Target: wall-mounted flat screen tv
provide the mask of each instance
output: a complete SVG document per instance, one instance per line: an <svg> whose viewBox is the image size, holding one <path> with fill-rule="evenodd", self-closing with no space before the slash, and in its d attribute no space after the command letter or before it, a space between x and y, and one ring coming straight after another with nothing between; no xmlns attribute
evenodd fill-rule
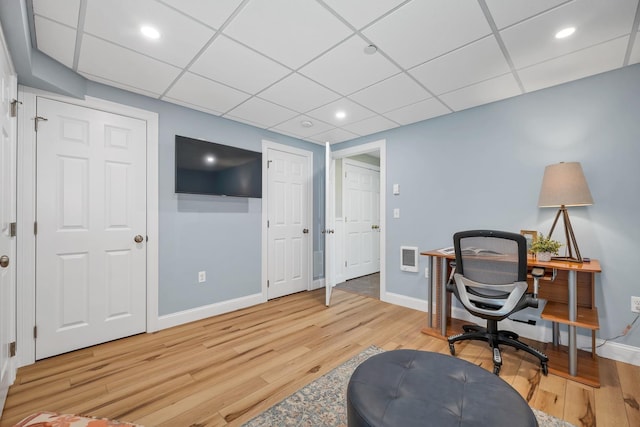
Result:
<svg viewBox="0 0 640 427"><path fill-rule="evenodd" d="M183 193L258 198L262 198L262 153L216 143L175 135L175 193Z"/></svg>

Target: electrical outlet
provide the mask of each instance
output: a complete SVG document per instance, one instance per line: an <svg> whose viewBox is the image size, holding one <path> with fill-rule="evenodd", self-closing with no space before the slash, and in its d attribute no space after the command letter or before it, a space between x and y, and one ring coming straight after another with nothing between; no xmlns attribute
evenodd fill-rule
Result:
<svg viewBox="0 0 640 427"><path fill-rule="evenodd" d="M198 274L198 282L201 283L205 282L206 280L206 272L204 271L200 271Z"/></svg>
<svg viewBox="0 0 640 427"><path fill-rule="evenodd" d="M429 268L427 267L425 267L425 272L424 270L425 275L425 279L426 277L428 280L429 276Z"/></svg>
<svg viewBox="0 0 640 427"><path fill-rule="evenodd" d="M640 297L636 296L632 296L631 299L631 311L636 313L640 313Z"/></svg>

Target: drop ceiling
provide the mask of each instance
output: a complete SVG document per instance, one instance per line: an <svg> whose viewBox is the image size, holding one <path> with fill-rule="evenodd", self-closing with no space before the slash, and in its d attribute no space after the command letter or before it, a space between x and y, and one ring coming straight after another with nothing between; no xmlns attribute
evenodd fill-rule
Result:
<svg viewBox="0 0 640 427"><path fill-rule="evenodd" d="M564 83L640 62L639 0L581 0L565 1L543 0L347 0L32 0L32 42L37 49L91 80L316 143L340 142ZM149 24L161 33L156 41L141 36L140 27ZM565 27L576 27L574 35L556 40L554 34ZM372 55L364 52L371 44L378 49ZM336 111L344 111L345 118L336 118Z"/></svg>

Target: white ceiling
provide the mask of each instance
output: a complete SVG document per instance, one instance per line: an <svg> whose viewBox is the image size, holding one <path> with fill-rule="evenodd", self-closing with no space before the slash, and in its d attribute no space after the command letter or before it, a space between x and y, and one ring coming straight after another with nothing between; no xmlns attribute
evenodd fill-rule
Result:
<svg viewBox="0 0 640 427"><path fill-rule="evenodd" d="M541 89L640 62L639 0L537 0L157 0L32 0L34 43L39 50L91 80L317 143L339 142ZM162 35L153 42L140 34L141 25L153 25ZM570 26L577 28L573 36L559 41L553 36L558 30ZM363 49L373 43L379 50L370 56ZM337 109L347 113L344 119L335 118ZM311 121L312 127L303 127L302 121Z"/></svg>

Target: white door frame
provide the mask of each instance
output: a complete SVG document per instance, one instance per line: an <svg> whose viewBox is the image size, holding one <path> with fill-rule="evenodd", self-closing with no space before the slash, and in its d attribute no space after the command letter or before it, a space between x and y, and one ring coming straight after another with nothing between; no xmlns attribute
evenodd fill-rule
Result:
<svg viewBox="0 0 640 427"><path fill-rule="evenodd" d="M36 133L34 127L34 118L36 114L36 98L42 97L75 105L139 119L147 122L147 157L146 162L147 184L147 251L146 274L147 297L146 332L158 331L158 251L159 247L158 218L158 113L87 96L84 100L59 95L27 87L19 86L18 98L21 102L18 118L18 196L17 216L19 220L17 226L18 252L17 279L18 283L17 302L17 352L18 366L24 366L35 362L35 348L34 329L36 316L35 297L35 245L36 241L34 233L36 188Z"/></svg>
<svg viewBox="0 0 640 427"><path fill-rule="evenodd" d="M307 191L309 196L307 199L307 224L310 224L309 229L311 238L307 239L308 251L308 285L307 290L311 290L313 281L313 239L315 232L313 225L313 160L313 152L281 144L266 140L262 140L262 221L261 264L262 302L268 301L268 289L267 285L268 275L268 229L267 225L268 217L268 199L267 150L273 149L306 157L308 161L307 168L309 176L307 184Z"/></svg>
<svg viewBox="0 0 640 427"><path fill-rule="evenodd" d="M380 241L380 300L387 302L386 287L386 140L382 139L368 143L340 150L332 151L332 158L336 159L349 157L361 154L366 154L372 152L378 151L380 155Z"/></svg>

